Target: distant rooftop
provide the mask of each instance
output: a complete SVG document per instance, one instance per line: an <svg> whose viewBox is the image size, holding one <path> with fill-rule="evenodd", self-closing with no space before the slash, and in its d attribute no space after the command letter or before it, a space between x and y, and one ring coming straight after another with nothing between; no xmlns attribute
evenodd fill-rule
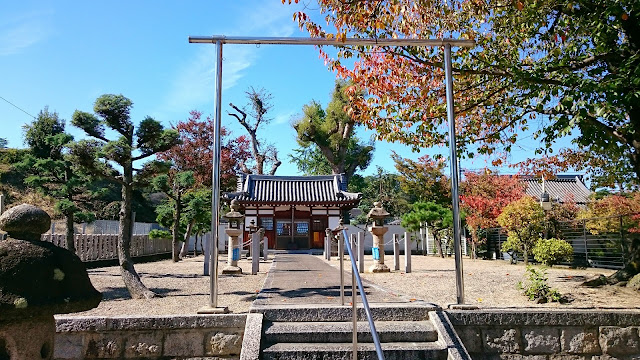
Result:
<svg viewBox="0 0 640 360"><path fill-rule="evenodd" d="M545 179L545 191L549 194L552 201L557 201L561 203L565 202L567 195L572 194L577 205L586 205L591 192L584 183L582 175L559 175L555 178L549 180ZM542 192L542 180L540 177L526 176L519 176L520 181L526 184L526 194L534 197L539 198Z"/></svg>

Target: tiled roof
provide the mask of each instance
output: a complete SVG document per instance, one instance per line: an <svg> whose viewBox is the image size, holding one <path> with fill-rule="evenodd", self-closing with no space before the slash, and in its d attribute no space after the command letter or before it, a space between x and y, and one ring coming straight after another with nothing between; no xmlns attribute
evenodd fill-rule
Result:
<svg viewBox="0 0 640 360"><path fill-rule="evenodd" d="M558 175L555 179L547 180L545 178L545 191L549 194L552 201L564 202L567 194L573 194L575 203L582 206L588 202L588 198L591 192L583 182L581 176L569 175ZM523 176L519 179L526 184L526 194L539 198L542 192L542 183L541 178Z"/></svg>
<svg viewBox="0 0 640 360"><path fill-rule="evenodd" d="M238 187L236 192L224 194L226 199L236 199L242 204L257 204L272 205L283 204L306 205L344 205L357 206L361 198L361 194L347 192L345 179L343 175L303 176L279 176L247 174L243 174L238 177Z"/></svg>

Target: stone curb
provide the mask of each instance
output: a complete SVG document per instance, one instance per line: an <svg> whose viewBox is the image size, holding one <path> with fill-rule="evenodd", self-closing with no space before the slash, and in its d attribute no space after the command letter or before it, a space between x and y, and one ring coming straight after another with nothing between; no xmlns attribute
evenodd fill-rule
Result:
<svg viewBox="0 0 640 360"><path fill-rule="evenodd" d="M467 351L448 318L446 313L442 311L434 311L429 313L429 318L442 338L438 340L446 347L448 354L447 360L471 360L471 357Z"/></svg>
<svg viewBox="0 0 640 360"><path fill-rule="evenodd" d="M546 326L635 326L640 323L640 311L625 311L596 309L592 310L581 310L565 309L561 310L549 309L542 310L512 309L484 309L479 311L471 310L464 311L452 310L446 310L447 315L454 326L475 325L481 324L487 326L501 325L506 326L521 326L525 325Z"/></svg>
<svg viewBox="0 0 640 360"><path fill-rule="evenodd" d="M260 355L262 331L263 315L258 313L254 313L247 315L241 352L240 355L240 360L258 360Z"/></svg>
<svg viewBox="0 0 640 360"><path fill-rule="evenodd" d="M128 316L106 317L87 317L65 316L56 316L56 332L60 333L65 332L92 332L118 330L146 330L179 329L222 328L243 328L247 317L247 314L223 314L221 315L198 315L176 316Z"/></svg>
<svg viewBox="0 0 640 360"><path fill-rule="evenodd" d="M352 310L351 306L330 305L323 304L317 305L257 305L253 304L249 313L263 313L265 320L276 321L351 321L352 317ZM429 312L441 309L436 305L418 302L419 303L374 304L370 304L372 315L374 320L389 321L397 320L402 321L417 321L429 319ZM366 321L366 316L363 308L359 305L357 310L359 321Z"/></svg>

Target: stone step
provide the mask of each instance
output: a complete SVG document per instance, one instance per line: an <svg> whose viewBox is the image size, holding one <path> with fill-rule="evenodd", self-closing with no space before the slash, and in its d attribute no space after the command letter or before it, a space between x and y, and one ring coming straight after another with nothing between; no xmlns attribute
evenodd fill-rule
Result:
<svg viewBox="0 0 640 360"><path fill-rule="evenodd" d="M273 322L266 324L264 332L266 343L270 344L282 342L297 343L305 342L309 343L348 342L352 341L352 322ZM376 321L375 326L381 342L433 342L438 340L438 334L430 321ZM373 342L368 322L358 322L358 342Z"/></svg>
<svg viewBox="0 0 640 360"><path fill-rule="evenodd" d="M300 305L290 304L288 305L264 305L252 306L250 312L263 314L265 320L276 322L296 322L300 321L307 322L341 321L348 322L352 320L352 309L350 306L330 305L314 306L310 305ZM374 321L421 321L429 319L429 312L441 309L437 305L421 302L415 302L413 303L398 303L372 304L371 310ZM358 303L358 321L366 321L366 316L363 308Z"/></svg>
<svg viewBox="0 0 640 360"><path fill-rule="evenodd" d="M264 349L262 355L261 359L277 359L281 360L296 359L327 359L331 360L338 359L352 359L352 343L277 343ZM428 342L405 342L403 343L383 343L382 346L383 353L386 360L428 359L447 360L447 351L440 343ZM377 359L374 345L370 343L358 344L358 359Z"/></svg>

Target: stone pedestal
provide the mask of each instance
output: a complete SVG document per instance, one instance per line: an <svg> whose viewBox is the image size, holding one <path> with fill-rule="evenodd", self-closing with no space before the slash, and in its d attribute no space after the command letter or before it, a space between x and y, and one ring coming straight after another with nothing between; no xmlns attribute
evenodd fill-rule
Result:
<svg viewBox="0 0 640 360"><path fill-rule="evenodd" d="M39 317L20 319L13 319L9 321L0 322L0 358L4 359L3 355L11 359L53 359L53 352L55 329L55 321L53 315Z"/></svg>
<svg viewBox="0 0 640 360"><path fill-rule="evenodd" d="M237 264L240 257L240 249L238 245L238 236L242 233L242 229L237 229L229 228L224 231L229 236L228 257L228 262L226 267L222 271L223 274L241 274L242 270Z"/></svg>
<svg viewBox="0 0 640 360"><path fill-rule="evenodd" d="M369 271L375 273L386 272L390 272L389 267L384 264L384 235L388 230L388 228L384 226L380 226L372 225L369 229L373 236L373 243L372 252L374 264L369 268Z"/></svg>

